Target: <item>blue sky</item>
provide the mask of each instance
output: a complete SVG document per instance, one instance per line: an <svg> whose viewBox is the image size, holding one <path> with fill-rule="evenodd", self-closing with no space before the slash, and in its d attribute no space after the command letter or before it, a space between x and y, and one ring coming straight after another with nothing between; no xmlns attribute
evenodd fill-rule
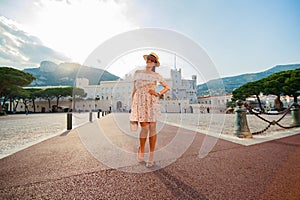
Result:
<svg viewBox="0 0 300 200"><path fill-rule="evenodd" d="M225 75L240 74L238 73L260 71L277 64L292 63L300 63L300 1L294 0L220 0L204 1L192 0L188 1L172 0L164 0L162 1L137 1L141 13L148 13L149 8L155 7L155 12L144 17L142 23L146 26L152 26L168 28L184 33L201 45L206 50L217 66L221 74Z"/></svg>
<svg viewBox="0 0 300 200"><path fill-rule="evenodd" d="M0 5L0 14L16 23L17 27L39 38L44 45L63 53L76 62L82 62L83 57L87 55L100 43L114 35L137 28L148 27L156 27L169 29L177 31L191 38L205 49L216 65L219 72L222 76L227 76L250 72L262 71L277 64L300 63L300 8L300 1L296 0L187 0L157 0L145 1L139 0L97 1L86 1L73 0L65 1L29 0L28 1L14 0L1 0ZM81 47L81 52L73 46L77 42ZM59 13L60 9L67 13ZM54 29L59 28L59 34Z"/></svg>

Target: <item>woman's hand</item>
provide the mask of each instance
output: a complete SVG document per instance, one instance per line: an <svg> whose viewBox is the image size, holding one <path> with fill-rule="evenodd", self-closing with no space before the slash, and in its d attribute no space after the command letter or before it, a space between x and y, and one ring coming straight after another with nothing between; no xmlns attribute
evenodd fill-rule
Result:
<svg viewBox="0 0 300 200"><path fill-rule="evenodd" d="M147 92L150 92L148 93L157 97L161 96L160 95L159 93L155 92L155 90L151 89Z"/></svg>

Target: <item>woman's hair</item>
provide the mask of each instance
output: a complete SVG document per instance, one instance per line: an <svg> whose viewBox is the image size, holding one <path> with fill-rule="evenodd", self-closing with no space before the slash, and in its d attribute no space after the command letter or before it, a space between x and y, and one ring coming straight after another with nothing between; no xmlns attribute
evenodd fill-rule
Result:
<svg viewBox="0 0 300 200"><path fill-rule="evenodd" d="M156 66L153 66L152 69L153 72L155 72L155 70Z"/></svg>

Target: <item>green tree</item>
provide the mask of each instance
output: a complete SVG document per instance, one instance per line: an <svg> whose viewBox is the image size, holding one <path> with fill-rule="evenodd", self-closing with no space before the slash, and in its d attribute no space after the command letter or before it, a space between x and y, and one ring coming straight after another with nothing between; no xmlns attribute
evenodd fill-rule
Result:
<svg viewBox="0 0 300 200"><path fill-rule="evenodd" d="M12 91L9 93L9 97L11 105L10 108L14 107L13 108L13 110L14 111L10 110L11 112L16 112L16 110L20 101L26 102L27 101L29 97L29 92L24 89L20 87L16 87L10 90ZM16 101L16 105L15 103Z"/></svg>
<svg viewBox="0 0 300 200"><path fill-rule="evenodd" d="M230 101L226 103L226 108L233 108L235 106L235 102L231 101Z"/></svg>
<svg viewBox="0 0 300 200"><path fill-rule="evenodd" d="M283 106L283 104L280 99L280 97L283 93L283 88L285 85L285 79L289 77L289 71L284 71L282 72L276 73L269 76L265 78L264 85L264 91L263 89L264 94L268 95L272 94L277 96L278 105L276 106L278 110L281 110Z"/></svg>
<svg viewBox="0 0 300 200"><path fill-rule="evenodd" d="M294 102L298 103L297 102L297 98L300 94L300 69L298 69L290 71L290 76L286 78L284 83L285 83L283 87L283 93L287 95L292 96L294 98Z"/></svg>
<svg viewBox="0 0 300 200"><path fill-rule="evenodd" d="M3 100L5 103L8 99L10 102L10 112L15 112L18 105L21 100L22 100L25 105L26 101L27 103L30 96L29 97L29 92L22 88L17 86L10 86L12 87L7 87L3 89L2 94ZM6 107L2 107L4 108L8 111ZM16 101L16 105L15 103Z"/></svg>
<svg viewBox="0 0 300 200"><path fill-rule="evenodd" d="M273 74L266 78L265 79L265 86L264 93L268 94L272 94L277 96L277 101L278 99L279 103L278 109L282 109L283 105L281 101L280 102L280 97L282 94L291 96L294 98L294 102L297 102L297 97L299 96L300 84L300 69L295 69L297 70L292 70L284 71Z"/></svg>
<svg viewBox="0 0 300 200"><path fill-rule="evenodd" d="M29 97L27 98L31 99L31 100L33 104L33 108L34 112L33 110L34 114L36 112L36 108L35 103L36 98L38 98L42 96L41 91L42 93L42 89L36 88L30 88L25 90L27 91L29 95L28 95Z"/></svg>
<svg viewBox="0 0 300 200"><path fill-rule="evenodd" d="M7 95L8 94L3 94L3 90L6 88L7 89L16 89L16 87L21 86L26 86L30 84L35 78L30 74L13 68L7 67L0 67L0 94L5 100L5 95ZM0 113L2 110L2 106L0 102ZM6 101L3 101L3 106L5 102Z"/></svg>
<svg viewBox="0 0 300 200"><path fill-rule="evenodd" d="M278 109L282 109L283 105L279 97L283 94L291 96L294 98L294 102L297 102L297 98L300 94L300 68L295 70L291 70L275 73L267 77L260 80L254 82L250 82L245 84L233 91L233 96L232 100L234 101L238 99L244 100L251 95L255 95L259 103L261 109L263 110L259 97L259 93L262 92L267 95L277 95L278 105Z"/></svg>
<svg viewBox="0 0 300 200"><path fill-rule="evenodd" d="M74 87L73 90L73 96L76 97L74 96L81 97L86 97L87 94L86 94L82 88L78 88Z"/></svg>
<svg viewBox="0 0 300 200"><path fill-rule="evenodd" d="M49 110L51 110L51 101L53 97L54 99L54 95L53 90L47 89L42 90L39 94L40 96L41 97L45 99L47 99L48 103Z"/></svg>
<svg viewBox="0 0 300 200"><path fill-rule="evenodd" d="M259 95L264 89L264 79L262 79L257 81L251 82L249 82L234 90L233 92L233 96L232 101L235 101L239 99L244 100L252 95L255 95L258 101L259 106L261 110L265 110L264 109L261 102Z"/></svg>
<svg viewBox="0 0 300 200"><path fill-rule="evenodd" d="M48 100L50 103L50 100L49 99L55 97L56 99L56 109L57 109L59 105L59 101L61 97L73 96L72 95L73 91L73 87L67 87L63 88L48 88L45 90L45 94L48 96ZM50 105L49 106L50 108Z"/></svg>
<svg viewBox="0 0 300 200"><path fill-rule="evenodd" d="M86 97L87 95L82 88L78 88L74 87L73 89L72 102L72 109L74 110L76 109L76 105L74 104L76 104L76 100L80 99L81 98Z"/></svg>

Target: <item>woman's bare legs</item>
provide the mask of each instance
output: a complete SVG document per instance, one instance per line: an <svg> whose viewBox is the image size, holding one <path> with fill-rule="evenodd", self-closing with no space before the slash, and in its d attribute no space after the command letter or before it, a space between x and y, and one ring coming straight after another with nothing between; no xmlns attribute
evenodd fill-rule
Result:
<svg viewBox="0 0 300 200"><path fill-rule="evenodd" d="M149 126L149 129L150 133L149 138L150 152L154 152L156 143L156 122L151 122Z"/></svg>
<svg viewBox="0 0 300 200"><path fill-rule="evenodd" d="M147 164L147 167L149 167L153 166L154 163L153 158L153 153L155 149L156 141L156 122L151 122L149 126L150 135L149 136L149 144L150 148L149 157Z"/></svg>
<svg viewBox="0 0 300 200"><path fill-rule="evenodd" d="M149 130L149 123L147 122L142 122L140 123L141 127L140 138L139 136L140 143L138 159L140 162L143 161L145 148L145 145L147 138Z"/></svg>
<svg viewBox="0 0 300 200"><path fill-rule="evenodd" d="M141 125L140 140L140 145L138 155L138 161L140 162L144 160L144 155L145 147L146 139L147 141L148 132L150 132L149 137L149 143L150 149L148 162L147 162L146 166L149 167L153 166L154 162L153 161L153 153L155 149L156 141L156 122L141 122L140 125Z"/></svg>

